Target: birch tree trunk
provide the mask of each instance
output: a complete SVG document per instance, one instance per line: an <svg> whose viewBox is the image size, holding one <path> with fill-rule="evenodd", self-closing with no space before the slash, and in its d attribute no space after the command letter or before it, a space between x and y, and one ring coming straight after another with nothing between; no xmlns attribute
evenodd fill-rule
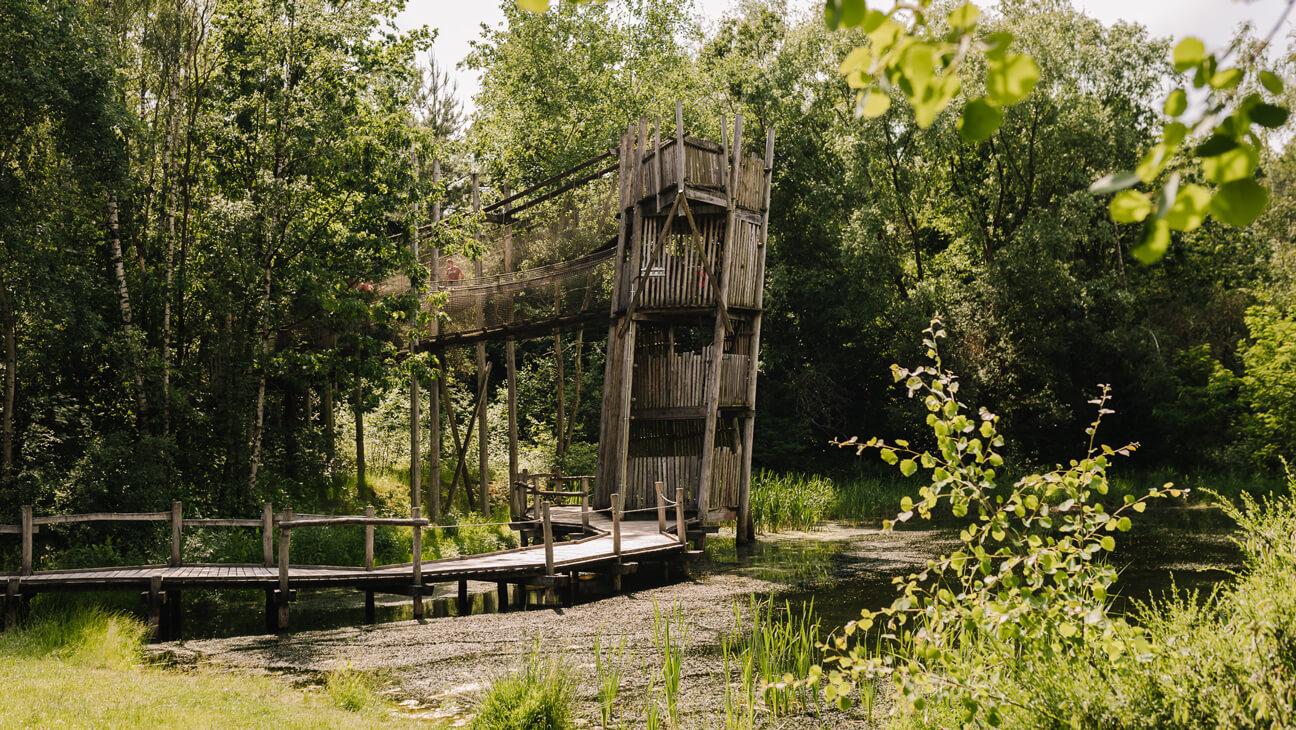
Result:
<svg viewBox="0 0 1296 730"><path fill-rule="evenodd" d="M119 228L117 194L112 192L108 203L110 252L119 294L119 303L124 329L128 337L132 354L138 358L139 354L135 339L136 334L125 271ZM144 420L147 403L140 362L132 363L135 395L137 404L136 423L137 430L142 431L144 427Z"/></svg>

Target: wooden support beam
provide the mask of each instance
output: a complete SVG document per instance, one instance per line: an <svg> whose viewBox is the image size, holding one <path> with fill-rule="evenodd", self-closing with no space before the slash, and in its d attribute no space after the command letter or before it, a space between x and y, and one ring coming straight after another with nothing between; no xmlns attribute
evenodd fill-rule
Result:
<svg viewBox="0 0 1296 730"><path fill-rule="evenodd" d="M725 177L728 212L723 246L719 254L719 266L717 287L717 305L712 344L708 351L709 358L705 402L707 412L702 438L698 489L696 503L699 522L705 526L709 517L709 502L714 462L714 441L717 422L721 381L723 373L724 341L727 321L721 316L727 296L735 238L736 187L740 178L743 120L742 114L735 115L732 159Z"/></svg>
<svg viewBox="0 0 1296 730"><path fill-rule="evenodd" d="M759 353L763 313L764 275L767 247L769 210L771 197L775 134L771 127L766 133L764 181L764 201L759 246L757 280L763 283L757 291L756 312L752 321L752 332L749 343L746 404L752 409L750 414L744 419L739 487L739 499L736 537L739 544L754 541L754 527L751 509L750 490L757 382L759 370Z"/></svg>
<svg viewBox="0 0 1296 730"><path fill-rule="evenodd" d="M165 623L165 630L164 638L169 641L180 641L183 637L183 625L182 592L178 590L166 590L164 598L166 609L167 619Z"/></svg>
<svg viewBox="0 0 1296 730"><path fill-rule="evenodd" d="M160 575L152 575L150 579L148 590L146 594L147 610L147 623L149 637L154 640L161 638L162 604L164 597L162 593L162 579Z"/></svg>
<svg viewBox="0 0 1296 730"><path fill-rule="evenodd" d="M683 116L682 101L677 100L675 104L675 146L676 150L675 167L675 180L678 190L682 191L686 183L685 178L686 149L684 141Z"/></svg>
<svg viewBox="0 0 1296 730"><path fill-rule="evenodd" d="M376 612L375 593L371 590L365 590L364 619L365 623L371 625L376 623Z"/></svg>
<svg viewBox="0 0 1296 730"><path fill-rule="evenodd" d="M498 581L496 584L496 590L497 600L496 598L497 611L501 613L506 613L509 608L509 596L508 583L504 581Z"/></svg>
<svg viewBox="0 0 1296 730"><path fill-rule="evenodd" d="M287 630L289 622L289 607L290 589L289 585L290 551L290 543L291 527L285 527L282 523L292 521L293 513L291 509L285 508L282 513L279 534L278 583L277 602L277 619L275 627L279 631Z"/></svg>
<svg viewBox="0 0 1296 730"><path fill-rule="evenodd" d="M479 464L478 507L482 515L489 514L488 501L489 476L488 471L488 428L485 408L480 408L477 413L478 427L478 460ZM485 390L488 375L487 371L485 341L476 343L476 361L478 384L479 389ZM480 175L473 172L472 181L473 190L472 194L473 210L480 213ZM477 303L477 322L479 327L484 327L484 298L479 297ZM483 264L479 257L475 263L475 274L478 279L483 278Z"/></svg>
<svg viewBox="0 0 1296 730"><path fill-rule="evenodd" d="M413 591L412 604L413 618L421 621L424 617L424 609L423 596L421 588L423 580L422 560L423 542L423 525L414 525L412 536L412 581Z"/></svg>
<svg viewBox="0 0 1296 730"><path fill-rule="evenodd" d="M433 524L439 523L441 515L441 447L440 388L431 387L429 393L430 478L429 518ZM430 285L432 291L437 291L440 281L440 247L432 247L430 258ZM441 218L441 204L439 196L433 204L432 213L432 223L439 223ZM439 186L441 174L440 160L433 160L433 185ZM434 341L439 334L439 323L434 317L430 325L430 333ZM434 355L439 359L442 353L438 351ZM441 377L441 373L437 372L437 378Z"/></svg>
<svg viewBox="0 0 1296 730"><path fill-rule="evenodd" d="M554 577L554 555L553 532L552 528L549 501L541 503L542 515L542 524L544 544L546 577ZM556 600L553 585L546 585L545 598L546 606L553 606Z"/></svg>
<svg viewBox="0 0 1296 730"><path fill-rule="evenodd" d="M20 578L14 577L9 577L6 582L5 603L4 607L5 611L4 626L7 631L17 628L20 616L20 607L23 597L20 591Z"/></svg>
<svg viewBox="0 0 1296 730"><path fill-rule="evenodd" d="M458 580L457 609L459 616L467 616L471 614L471 604L468 589L468 580Z"/></svg>
<svg viewBox="0 0 1296 730"><path fill-rule="evenodd" d="M172 507L170 520L171 532L171 544L170 567L180 567L182 564L182 532L183 522L182 501L174 501Z"/></svg>

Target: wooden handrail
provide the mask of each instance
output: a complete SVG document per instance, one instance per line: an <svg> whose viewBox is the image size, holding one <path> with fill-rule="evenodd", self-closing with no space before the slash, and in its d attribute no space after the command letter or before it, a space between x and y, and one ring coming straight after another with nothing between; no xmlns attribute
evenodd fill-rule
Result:
<svg viewBox="0 0 1296 730"><path fill-rule="evenodd" d="M172 514L169 510L162 512L112 513L92 513L61 515L50 515L32 518L32 525L69 524L102 521L106 522L123 521L170 521Z"/></svg>
<svg viewBox="0 0 1296 730"><path fill-rule="evenodd" d="M320 527L349 525L358 526L379 525L395 526L426 527L431 523L425 518L389 518L358 516L336 516L334 517L316 517L300 519L296 518L285 520L281 519L278 523L280 527L287 528Z"/></svg>

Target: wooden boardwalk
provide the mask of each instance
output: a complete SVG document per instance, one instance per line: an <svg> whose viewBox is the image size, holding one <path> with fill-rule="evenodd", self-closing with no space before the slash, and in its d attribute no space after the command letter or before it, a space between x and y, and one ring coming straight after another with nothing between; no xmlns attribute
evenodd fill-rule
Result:
<svg viewBox="0 0 1296 730"><path fill-rule="evenodd" d="M148 604L149 620L156 634L164 638L180 638L180 594L186 590L265 590L267 630L285 630L288 626L288 609L298 589L353 588L366 592L366 619L373 622L373 593L395 593L412 596L415 618L422 618L422 597L431 595L437 584L458 583L461 607L466 601L468 580L494 582L501 590L501 605L507 606L508 585L513 584L515 599L521 600L530 587L543 587L548 605L556 604L559 588L572 586L578 573L605 574L619 591L621 575L633 571L641 561L668 562L687 558L687 544L677 535L682 528L688 536L682 512L669 528L661 514L657 520L614 520L602 512L583 512L580 507L544 507L541 519L514 523L524 537L533 534L537 544L502 551L416 563L375 566L324 566L287 564L287 539L280 537L280 564L203 564L157 565L0 573L5 590L6 626L16 623L19 610L31 596L45 592L139 590ZM283 530L299 529L313 519L301 518L295 524L288 516L279 523ZM378 518L330 518L355 520L361 524L395 522ZM372 531L367 537L366 563L372 561ZM569 540L554 539L554 533L569 535Z"/></svg>

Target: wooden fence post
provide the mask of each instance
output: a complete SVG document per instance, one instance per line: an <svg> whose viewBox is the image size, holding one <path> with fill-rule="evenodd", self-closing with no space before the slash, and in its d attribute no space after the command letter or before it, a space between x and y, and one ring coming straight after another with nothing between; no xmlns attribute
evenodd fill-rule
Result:
<svg viewBox="0 0 1296 730"><path fill-rule="evenodd" d="M374 564L374 536L375 528L373 524L365 524L364 566L367 571L373 570ZM373 518L375 514L374 506L368 504L365 511L366 518Z"/></svg>
<svg viewBox="0 0 1296 730"><path fill-rule="evenodd" d="M676 517L679 543L683 546L687 546L687 529L684 510L685 498L685 490L682 488L677 488L676 493Z"/></svg>
<svg viewBox="0 0 1296 730"><path fill-rule="evenodd" d="M171 525L171 550L170 567L180 567L182 563L182 528L183 524L182 507L182 502L177 500L173 502L170 519Z"/></svg>
<svg viewBox="0 0 1296 730"><path fill-rule="evenodd" d="M585 532L589 531L590 524L589 509L590 511L589 498L589 477L581 477L581 486L582 496L581 500L582 520L582 527Z"/></svg>
<svg viewBox="0 0 1296 730"><path fill-rule="evenodd" d="M33 513L31 505L24 505L21 509L21 574L27 576L32 574L33 552Z"/></svg>
<svg viewBox="0 0 1296 730"><path fill-rule="evenodd" d="M424 608L422 592L422 532L423 526L416 523L413 527L412 542L412 574L413 593L412 602L413 616L415 620L422 620L424 616Z"/></svg>
<svg viewBox="0 0 1296 730"><path fill-rule="evenodd" d="M264 567L269 568L274 566L274 520L273 507L270 502L263 503L262 528L263 553Z"/></svg>
<svg viewBox="0 0 1296 730"><path fill-rule="evenodd" d="M620 528L621 506L621 495L615 492L611 497L612 537L614 554L619 557L621 553L621 535Z"/></svg>
<svg viewBox="0 0 1296 730"><path fill-rule="evenodd" d="M659 480L654 483L657 502L657 513L659 533L666 533L666 508L664 492L664 483Z"/></svg>
<svg viewBox="0 0 1296 730"><path fill-rule="evenodd" d="M555 594L553 582L554 572L554 552L553 535L550 512L550 504L547 500L542 502L540 506L542 517L542 523L545 553L545 563L546 575L549 579L546 584L545 597L546 605L553 606L555 602Z"/></svg>
<svg viewBox="0 0 1296 730"><path fill-rule="evenodd" d="M278 572L279 580L278 599L277 603L278 617L276 628L281 631L287 629L289 618L289 574L290 560L289 553L291 528L283 524L292 521L292 509L285 509L282 514L280 527Z"/></svg>

